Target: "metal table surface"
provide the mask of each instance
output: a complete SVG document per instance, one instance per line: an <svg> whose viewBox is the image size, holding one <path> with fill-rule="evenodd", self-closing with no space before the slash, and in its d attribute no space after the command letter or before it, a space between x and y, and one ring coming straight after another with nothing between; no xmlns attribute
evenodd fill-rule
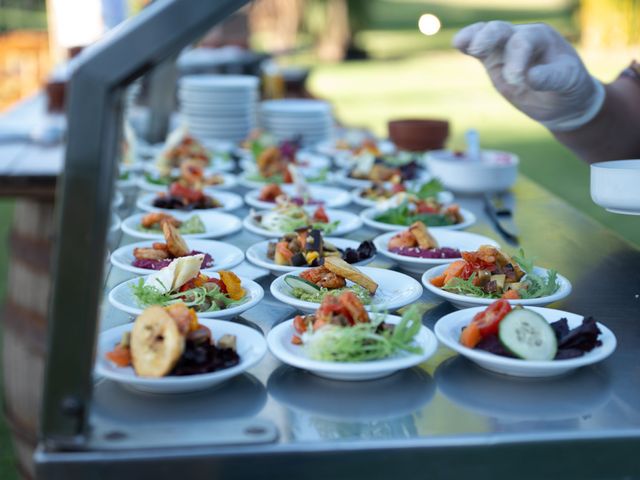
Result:
<svg viewBox="0 0 640 480"><path fill-rule="evenodd" d="M640 465L636 457L640 441L640 251L529 180L520 178L515 188L515 220L521 232L522 247L543 266L553 267L572 281L574 291L567 299L552 306L585 315L592 315L614 331L619 347L608 360L554 379L518 379L488 373L443 347L426 363L379 380L363 382L330 381L284 365L269 354L256 367L216 388L200 393L165 396L135 393L107 380L96 380L91 414L92 436L87 452L37 452L36 457L47 478L108 478L165 478L175 474L193 478L309 478L387 478L400 474L409 478L455 478L470 475L498 478L540 478L549 474L573 478L640 478ZM273 276L267 275L258 280L265 290L264 301L238 318L267 333L275 324L292 317L296 310L278 302L268 293ZM478 215L479 222L468 230L502 240L489 224L480 198L462 197L458 202ZM454 307L425 292L421 300L431 307L423 319L428 328ZM101 329L132 320L104 304ZM245 248L264 238L242 231L223 240ZM129 277L113 269L107 278L105 291ZM359 240L371 238L380 232L364 228L347 237ZM242 217L249 211L245 208L232 212ZM392 266L377 259L373 266ZM135 240L124 237L122 245Z"/></svg>

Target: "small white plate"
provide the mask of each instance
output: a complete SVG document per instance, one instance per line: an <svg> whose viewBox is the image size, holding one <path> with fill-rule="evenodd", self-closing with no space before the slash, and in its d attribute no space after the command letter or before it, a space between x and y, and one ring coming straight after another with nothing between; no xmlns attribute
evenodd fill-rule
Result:
<svg viewBox="0 0 640 480"><path fill-rule="evenodd" d="M367 311L374 311L395 310L418 300L423 293L423 289L419 282L405 274L387 269L368 267L358 267L360 271L370 277L378 284L378 288L371 304L364 306ZM270 290L273 296L278 300L302 311L310 313L315 312L320 303L309 302L295 298L292 294L292 289L285 282L285 275L278 277L271 283ZM299 276L301 272L291 272L290 275ZM352 285L351 281L347 281L347 286Z"/></svg>
<svg viewBox="0 0 640 480"><path fill-rule="evenodd" d="M137 179L137 185L141 190L149 192L166 192L170 186L158 184L151 182L143 175ZM235 175L228 173L222 173L223 183L216 185L210 185L205 188L210 189L227 189L232 188L237 185L238 181Z"/></svg>
<svg viewBox="0 0 640 480"><path fill-rule="evenodd" d="M559 375L580 367L598 362L609 356L616 349L616 339L614 333L599 322L598 327L602 332L599 338L603 344L580 357L571 359L546 361L528 361L520 359L505 357L481 350L468 348L459 343L459 339L462 328L467 326L478 312L484 311L486 307L477 307L453 312L441 318L435 325L435 334L440 342L487 370L507 375L525 377L545 377ZM547 308L526 307L542 316L550 323L566 317L570 328L575 328L581 324L583 317L569 312Z"/></svg>
<svg viewBox="0 0 640 480"><path fill-rule="evenodd" d="M329 208L339 208L348 205L351 201L350 194L344 190L332 187L316 185L310 185L308 188L312 200ZM275 207L275 202L268 202L259 200L261 189L255 189L248 192L244 197L245 202L252 207L263 209L269 209ZM281 190L289 196L297 196L296 185L288 184L290 185L281 185Z"/></svg>
<svg viewBox="0 0 640 480"><path fill-rule="evenodd" d="M358 205L367 208L371 207L375 207L382 200L374 200L362 197L361 194L364 188L359 188L351 191L351 200ZM448 204L454 202L454 196L451 192L447 191L442 191L437 194L437 199L439 203L444 204Z"/></svg>
<svg viewBox="0 0 640 480"><path fill-rule="evenodd" d="M259 242L253 245L246 250L246 256L249 261L257 266L270 270L272 274L277 276L286 273L301 271L308 267L302 267L279 265L267 257L267 252L268 244L276 240L274 239ZM349 248L357 249L361 242L342 238L326 237L324 240L343 250ZM353 264L356 266L363 266L368 264L375 259L375 254L373 256L360 262Z"/></svg>
<svg viewBox="0 0 640 480"><path fill-rule="evenodd" d="M195 238L217 238L233 234L242 228L242 223L236 216L226 213L211 211L203 211L199 212L171 212L171 215L180 220L184 221L190 218L194 215L198 215L201 219L205 227L205 232L194 234L182 234L186 239ZM163 240L164 236L161 231L155 232L141 231L139 228L141 220L147 213L138 213L126 218L122 223L121 227L124 233L135 238L155 240Z"/></svg>
<svg viewBox="0 0 640 480"><path fill-rule="evenodd" d="M338 148L337 140L333 139L327 141L321 142L314 147L319 153L333 157L337 157L335 160L346 162L347 158L353 156L352 149ZM378 150L384 155L389 155L394 153L396 149L395 145L391 141L385 140L377 140L376 143ZM366 136L363 140L368 139Z"/></svg>
<svg viewBox="0 0 640 480"><path fill-rule="evenodd" d="M132 324L121 325L110 329L100 334L98 342L98 351L95 367L96 374L119 383L128 388L149 393L164 394L182 393L203 390L211 387L240 374L258 363L265 356L267 349L267 344L262 334L251 327L236 323L218 320L200 319L199 323L209 328L216 340L227 334L236 336L237 344L237 351L240 358L240 363L233 367L209 373L183 376L169 376L158 378L147 378L137 376L132 367L117 367L105 357L106 353L114 348L120 341L124 332L132 331Z"/></svg>
<svg viewBox="0 0 640 480"><path fill-rule="evenodd" d="M300 171L316 171L330 167L331 163L329 159L322 155L316 154L306 151L299 151L296 155L296 165ZM245 170L255 169L256 161L252 156L241 160L240 165Z"/></svg>
<svg viewBox="0 0 640 480"><path fill-rule="evenodd" d="M333 362L313 360L307 357L304 346L291 344L292 335L296 334L293 324L293 318L279 324L272 329L267 336L267 341L270 352L282 362L311 372L322 377L336 380L353 381L371 380L387 376L397 371L415 366L425 361L433 355L437 349L438 343L433 333L427 327L422 326L415 339L415 343L422 348L423 352L419 354L404 353L390 358L363 362ZM384 320L389 323L398 324L402 317L389 315Z"/></svg>
<svg viewBox="0 0 640 480"><path fill-rule="evenodd" d="M591 164L590 171L591 186L590 188L592 201L613 213L632 215L640 215L640 190L638 186L640 182L640 160L620 160L616 161L608 161Z"/></svg>
<svg viewBox="0 0 640 480"><path fill-rule="evenodd" d="M338 170L335 174L335 180L340 184L347 187L354 188L367 188L372 186L374 182L370 180L352 178L348 176L349 170ZM417 178L407 181L412 182L425 183L431 180L432 176L424 170L418 172Z"/></svg>
<svg viewBox="0 0 640 480"><path fill-rule="evenodd" d="M193 213L208 211L231 211L242 207L244 203L242 197L234 193L219 190L215 191L204 189L203 191L206 195L212 197L223 205L218 208L205 209L183 210ZM153 205L154 200L158 197L158 193L148 193L139 197L136 203L136 207L142 211L151 212L157 211L172 214L175 212L181 210L160 208Z"/></svg>
<svg viewBox="0 0 640 480"><path fill-rule="evenodd" d="M383 234L375 238L373 241L379 253L397 262L401 268L407 271L421 274L426 270L435 266L450 263L462 258L422 258L405 256L389 251L388 246L389 240L400 232L393 231ZM472 233L448 230L435 230L430 232L441 247L456 248L461 251L476 251L481 245L491 245L497 247L501 246L496 242L488 237Z"/></svg>
<svg viewBox="0 0 640 480"><path fill-rule="evenodd" d="M246 290L247 300L236 306L227 309L210 312L197 312L198 318L207 318L230 319L255 306L264 297L264 291L260 285L253 281L244 277L240 277L242 287ZM109 303L115 308L135 316L139 315L146 307L139 304L137 299L130 288L146 277L137 277L128 280L118 285L111 290L108 296ZM212 278L219 278L218 274L214 272L208 272L207 275Z"/></svg>
<svg viewBox="0 0 640 480"><path fill-rule="evenodd" d="M258 189L263 187L267 184L274 183L278 183L270 179L255 179L253 176L257 173L253 170L246 170L238 176L238 182L241 186L252 189ZM324 179L317 181L313 181L309 180L316 177L321 172L317 171L307 170L302 170L301 173L309 184L314 185L320 185L332 182L332 172L327 172Z"/></svg>
<svg viewBox="0 0 640 480"><path fill-rule="evenodd" d="M331 232L330 235L341 236L349 233L361 227L363 223L358 215L341 210L327 209L325 211L329 218L330 222L338 221L340 222L334 231ZM289 232L268 230L256 221L252 212L243 221L243 226L250 232L263 236L271 238L278 238ZM268 211L260 211L254 213L262 215L268 213Z"/></svg>
<svg viewBox="0 0 640 480"><path fill-rule="evenodd" d="M375 206L364 210L360 213L360 217L364 223L366 225L379 230L386 231L401 231L407 229L408 226L388 224L374 220L375 217L383 213L383 211L378 210ZM474 214L468 210L460 207L460 214L462 215L463 221L457 224L446 226L428 226L429 229L433 231L442 230L462 230L471 226L476 222L476 218Z"/></svg>
<svg viewBox="0 0 640 480"><path fill-rule="evenodd" d="M188 248L196 251L209 254L213 258L214 264L212 267L201 270L204 272L227 270L241 263L244 259L244 253L237 247L228 243L210 240L188 240ZM144 241L122 246L113 252L110 257L111 264L125 271L143 275L153 274L153 270L133 266L132 263L135 259L133 252L135 248L151 248L151 242L147 241Z"/></svg>
<svg viewBox="0 0 640 480"><path fill-rule="evenodd" d="M449 265L441 265L426 271L422 277L422 283L429 291L453 304L457 308L462 309L484 305L489 305L498 299L482 298L464 295L448 292L431 284L430 280L442 274ZM557 276L558 288L554 294L538 298L528 299L509 299L510 305L535 306L544 306L560 300L568 296L572 289L571 284L568 279L559 274ZM540 267L535 267L535 273L544 277L548 274L548 270Z"/></svg>

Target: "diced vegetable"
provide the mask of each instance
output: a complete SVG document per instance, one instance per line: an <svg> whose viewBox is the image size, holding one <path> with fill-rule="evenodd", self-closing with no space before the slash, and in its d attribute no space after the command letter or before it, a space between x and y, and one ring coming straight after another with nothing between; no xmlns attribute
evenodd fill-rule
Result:
<svg viewBox="0 0 640 480"><path fill-rule="evenodd" d="M482 340L482 336L480 332L480 328L476 322L471 322L468 326L463 329L460 338L460 343L465 346L469 348L473 348Z"/></svg>

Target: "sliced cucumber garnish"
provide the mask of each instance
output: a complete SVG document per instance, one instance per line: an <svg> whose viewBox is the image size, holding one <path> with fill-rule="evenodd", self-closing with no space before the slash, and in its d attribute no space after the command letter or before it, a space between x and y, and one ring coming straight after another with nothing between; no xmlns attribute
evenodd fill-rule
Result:
<svg viewBox="0 0 640 480"><path fill-rule="evenodd" d="M288 275L283 279L287 285L293 289L301 289L307 293L314 294L320 291L320 287L297 276L292 275Z"/></svg>
<svg viewBox="0 0 640 480"><path fill-rule="evenodd" d="M499 339L504 347L515 356L525 360L553 360L557 351L557 339L554 331L547 321L540 315L530 310L519 308L515 308L502 319L499 326Z"/></svg>

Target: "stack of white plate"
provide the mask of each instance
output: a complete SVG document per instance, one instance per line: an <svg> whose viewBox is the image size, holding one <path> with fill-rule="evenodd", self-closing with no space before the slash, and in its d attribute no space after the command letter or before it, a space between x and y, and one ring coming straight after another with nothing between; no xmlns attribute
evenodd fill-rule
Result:
<svg viewBox="0 0 640 480"><path fill-rule="evenodd" d="M246 138L256 123L256 106L258 98L259 77L239 75L192 75L183 77L180 81L178 94L182 116L192 134L203 141L227 141L238 142Z"/></svg>
<svg viewBox="0 0 640 480"><path fill-rule="evenodd" d="M260 117L261 127L272 134L279 140L283 140L301 137L303 144L312 145L328 140L332 135L333 121L330 103L324 101L305 99L284 99L280 100L271 100L263 102L260 107Z"/></svg>

